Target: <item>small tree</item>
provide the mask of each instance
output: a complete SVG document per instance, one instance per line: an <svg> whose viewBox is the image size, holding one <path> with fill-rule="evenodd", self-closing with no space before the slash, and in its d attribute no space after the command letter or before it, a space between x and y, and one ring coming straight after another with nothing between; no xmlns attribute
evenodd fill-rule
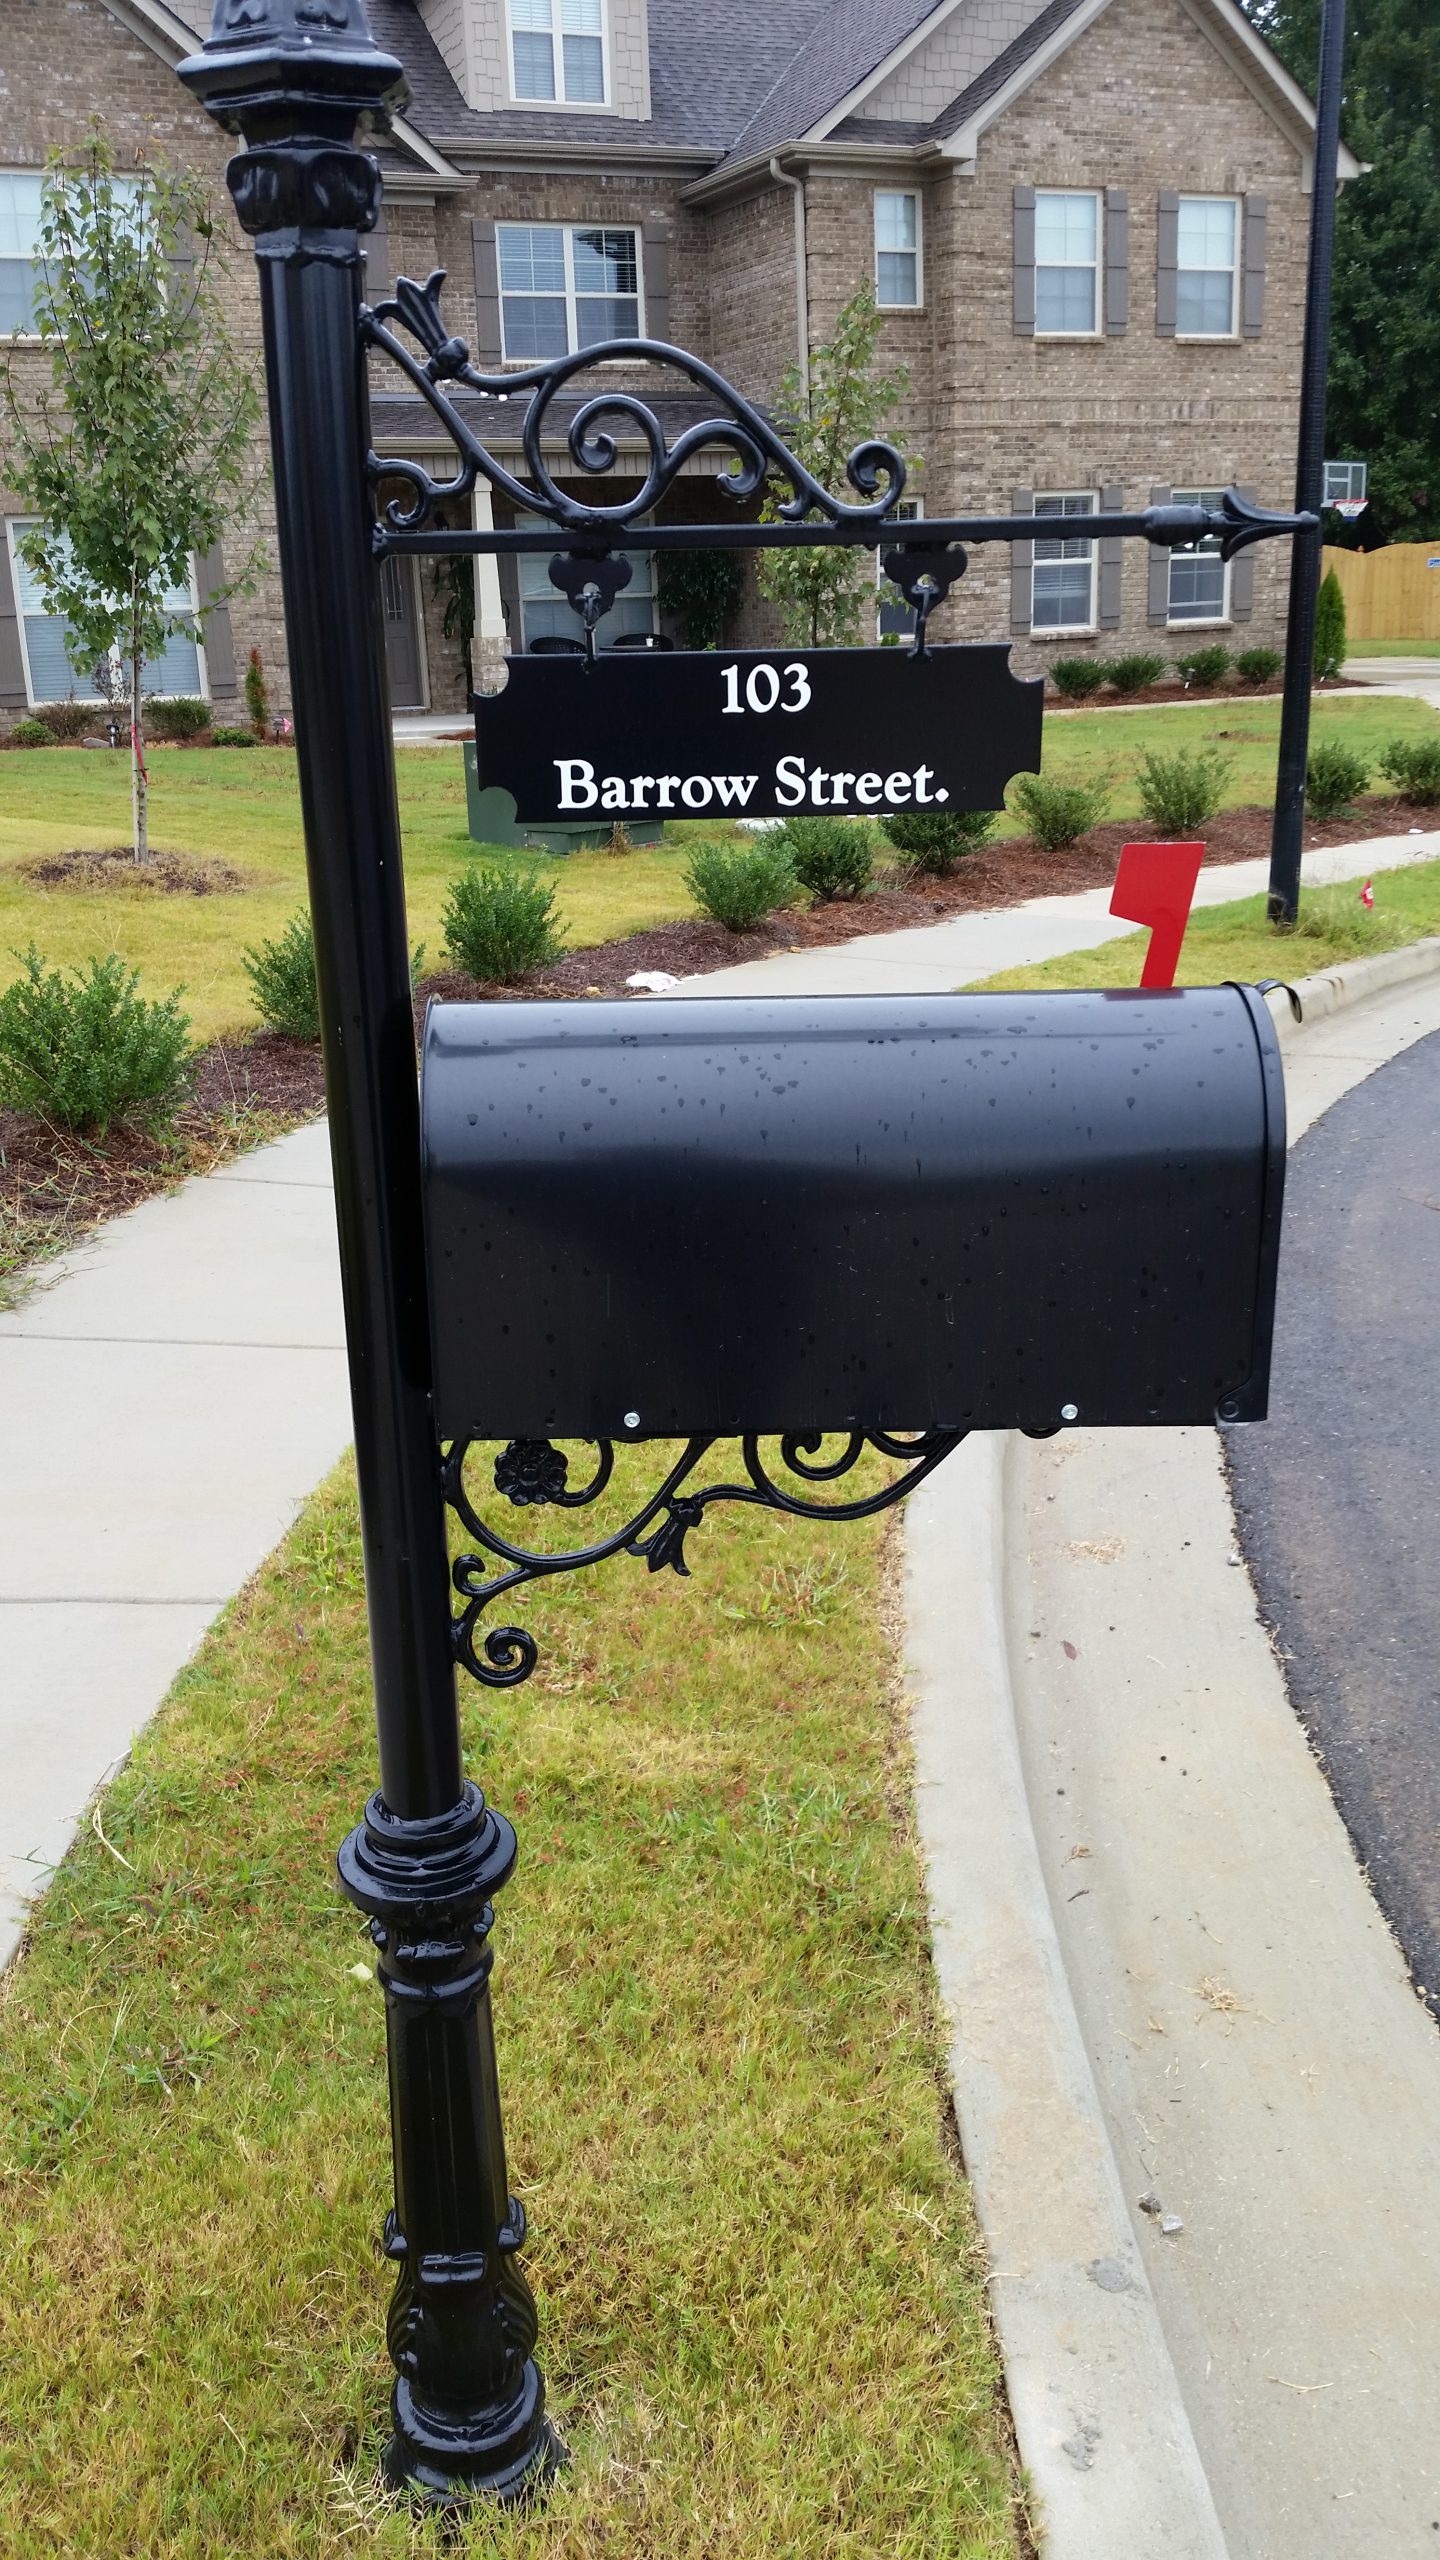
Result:
<svg viewBox="0 0 1440 2560"><path fill-rule="evenodd" d="M1343 666L1347 648L1346 612L1343 592L1334 567L1326 572L1318 593L1314 634L1313 671L1316 678L1321 680L1338 676Z"/></svg>
<svg viewBox="0 0 1440 2560"><path fill-rule="evenodd" d="M34 328L52 355L52 386L26 398L12 349L4 378L5 476L39 523L19 541L51 612L65 619L72 664L110 699L125 698L131 735L135 856L148 858L147 778L144 755L144 669L172 632L192 625L193 610L166 601L189 586L189 558L217 544L227 515L254 483L252 432L259 408L252 365L242 364L228 340L212 274L219 263L214 216L199 179L154 160L122 178L110 142L96 125L77 154L50 156L42 191ZM251 582L253 559L205 601L202 615Z"/></svg>
<svg viewBox="0 0 1440 2560"><path fill-rule="evenodd" d="M865 281L839 311L832 341L811 353L808 392L795 365L782 376L777 405L782 433L794 454L823 486L838 495L856 496L845 480L845 462L855 446L884 434L896 404L909 390L906 370L883 375L876 370L876 350L882 322L871 283ZM756 573L761 592L779 607L787 640L804 646L843 645L858 640L863 602L872 591L872 555L867 548L799 548L761 552ZM774 522L789 486L777 476L768 485L761 520Z"/></svg>

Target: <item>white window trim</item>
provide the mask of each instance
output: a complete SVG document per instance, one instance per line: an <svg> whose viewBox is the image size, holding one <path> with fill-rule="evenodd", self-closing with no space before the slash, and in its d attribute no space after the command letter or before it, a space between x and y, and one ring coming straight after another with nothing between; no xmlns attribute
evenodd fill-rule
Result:
<svg viewBox="0 0 1440 2560"><path fill-rule="evenodd" d="M513 15L510 0L506 0L506 62L509 103L523 110L556 113L614 113L609 25L609 0L601 0L601 43L603 98L599 100L569 100L563 93L563 28L558 24L560 0L552 0L552 58L557 82L562 84L553 98L544 99L518 95L516 85Z"/></svg>
<svg viewBox="0 0 1440 2560"><path fill-rule="evenodd" d="M1034 618L1034 577L1036 568L1048 565L1035 559L1032 547L1030 637L1048 640L1094 637L1098 630L1098 540L1092 533L1088 538L1090 549L1089 571L1090 575L1089 615L1086 622L1059 626L1037 623ZM1099 492L1071 489L1035 491L1033 505L1037 514L1042 500L1089 498L1091 516L1099 512ZM1081 539L1079 535L1059 531L1055 534L1036 535L1035 541L1055 539ZM1055 520L1057 526L1083 521L1077 518Z"/></svg>
<svg viewBox="0 0 1440 2560"><path fill-rule="evenodd" d="M924 250L924 223L922 194L918 188L888 187L872 189L872 239L877 308L883 311L904 312L923 310L925 302ZM878 237L878 201L881 194L910 197L915 207L915 251L916 294L912 303L885 303L879 296L880 248Z"/></svg>
<svg viewBox="0 0 1440 2560"><path fill-rule="evenodd" d="M1041 260L1038 253L1038 236L1035 266L1036 318L1034 337L1047 343L1090 343L1104 337L1104 310L1105 205L1103 190L1083 187L1036 188L1036 210L1043 196L1089 195L1096 205L1095 253L1094 262ZM1090 266L1094 281L1094 324L1090 330L1048 330L1041 327L1038 320L1039 277L1042 267L1057 266Z"/></svg>
<svg viewBox="0 0 1440 2560"><path fill-rule="evenodd" d="M502 369L529 370L541 359L511 355L504 350L507 296L500 261L499 233L503 229L560 229L565 241L565 288L567 353L580 352L573 340L578 326L572 244L574 232L584 229L628 232L635 242L637 324L637 338L646 336L643 227L639 222L606 220L542 223L508 222L502 219L496 225L496 270L501 313ZM608 359L608 367L624 365L629 359Z"/></svg>
<svg viewBox="0 0 1440 2560"><path fill-rule="evenodd" d="M1237 195L1188 193L1178 195L1178 207L1188 203L1229 203L1234 211L1233 255L1230 268L1231 288L1230 326L1218 331L1182 330L1177 324L1175 335L1178 342L1196 344L1227 344L1239 341L1241 308L1240 286L1243 251L1243 202ZM1179 261L1177 228L1176 290L1178 315L1179 278L1183 274L1218 274L1222 269L1183 268Z"/></svg>
<svg viewBox="0 0 1440 2560"><path fill-rule="evenodd" d="M24 517L6 519L5 526L11 577L11 589L15 602L17 627L26 687L27 706L32 709L56 699L52 694L36 694L31 671L25 609L21 600L19 579L23 564L17 550L17 529L34 521ZM195 616L198 698L209 700L208 666L204 639L204 624L200 615L195 559L191 554L189 575L191 606ZM101 696L77 696L77 700L94 700L98 714L111 708ZM191 697L153 695L154 700L167 700Z"/></svg>
<svg viewBox="0 0 1440 2560"><path fill-rule="evenodd" d="M1174 615L1171 610L1171 590L1169 570L1177 559L1186 555L1185 546L1180 546L1171 550L1168 556L1166 601L1166 629L1177 632L1204 631L1230 627L1232 621L1231 606L1231 583L1232 561L1222 561L1222 610L1217 614L1199 617ZM1182 504L1204 503L1207 497L1218 503L1221 490L1183 492L1178 499L1172 491L1172 502ZM1202 555L1213 559L1215 553Z"/></svg>

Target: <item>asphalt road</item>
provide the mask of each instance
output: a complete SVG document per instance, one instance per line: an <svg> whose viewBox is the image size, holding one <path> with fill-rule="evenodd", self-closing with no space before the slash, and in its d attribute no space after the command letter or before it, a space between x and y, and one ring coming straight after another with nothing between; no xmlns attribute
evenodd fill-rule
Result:
<svg viewBox="0 0 1440 2560"><path fill-rule="evenodd" d="M1414 1045L1352 1090L1305 1134L1290 1154L1270 1422L1227 1435L1242 1538L1266 1617L1283 1651L1291 1691L1380 1902L1436 2015L1440 2017L1440 1034Z"/></svg>

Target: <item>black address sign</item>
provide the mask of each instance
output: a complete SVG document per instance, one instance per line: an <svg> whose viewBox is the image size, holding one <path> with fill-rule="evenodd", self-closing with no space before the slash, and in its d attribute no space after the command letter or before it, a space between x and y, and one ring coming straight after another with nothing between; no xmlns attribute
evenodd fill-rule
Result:
<svg viewBox="0 0 1440 2560"><path fill-rule="evenodd" d="M938 647L919 659L900 649L670 653L649 651L510 657L504 692L474 698L479 784L510 794L520 824L593 823L639 816L782 818L799 812L882 817L901 810L998 809L1011 776L1040 769L1042 682L1016 679L1004 644Z"/></svg>

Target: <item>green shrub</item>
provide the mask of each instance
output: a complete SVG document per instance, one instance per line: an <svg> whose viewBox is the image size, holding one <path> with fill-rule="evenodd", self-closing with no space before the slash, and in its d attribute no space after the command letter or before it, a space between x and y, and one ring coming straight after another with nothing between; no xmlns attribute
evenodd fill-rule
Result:
<svg viewBox="0 0 1440 2560"><path fill-rule="evenodd" d="M702 912L735 934L750 930L776 909L786 904L796 894L796 877L783 846L773 836L740 847L706 842L695 846L684 879Z"/></svg>
<svg viewBox="0 0 1440 2560"><path fill-rule="evenodd" d="M1230 667L1230 653L1223 645L1217 643L1205 645L1176 659L1176 667L1191 689L1210 689L1221 682Z"/></svg>
<svg viewBox="0 0 1440 2560"><path fill-rule="evenodd" d="M910 870L928 877L946 877L952 874L966 855L978 849L994 831L995 813L987 811L912 810L895 812L882 821L883 834L906 859Z"/></svg>
<svg viewBox="0 0 1440 2560"><path fill-rule="evenodd" d="M1108 775L1089 781L1063 782L1036 775L1020 777L1012 787L1013 804L1028 823L1033 840L1047 851L1061 850L1077 841L1103 818L1109 802L1111 784Z"/></svg>
<svg viewBox="0 0 1440 2560"><path fill-rule="evenodd" d="M1182 837L1217 814L1234 761L1216 746L1202 749L1180 749L1171 753L1147 752L1139 760L1136 779L1145 819L1166 837Z"/></svg>
<svg viewBox="0 0 1440 2560"><path fill-rule="evenodd" d="M1309 755L1306 772L1306 810L1312 818L1322 821L1337 817L1349 808L1369 782L1369 765L1364 757L1337 740L1325 740L1315 745Z"/></svg>
<svg viewBox="0 0 1440 2560"><path fill-rule="evenodd" d="M765 840L784 855L797 881L820 901L852 899L863 894L874 876L873 838L867 825L842 819L819 816L790 817Z"/></svg>
<svg viewBox="0 0 1440 2560"><path fill-rule="evenodd" d="M318 1041L320 1030L313 931L308 909L292 917L278 937L241 950L242 964L252 986L257 1007L266 1026L300 1041Z"/></svg>
<svg viewBox="0 0 1440 2560"><path fill-rule="evenodd" d="M1432 806L1440 802L1440 737L1414 740L1396 739L1387 744L1379 759L1379 771L1394 783L1404 798L1418 805Z"/></svg>
<svg viewBox="0 0 1440 2560"><path fill-rule="evenodd" d="M1279 674L1283 664L1282 653L1268 646L1255 646L1239 652L1234 660L1237 673L1244 682L1257 685L1268 682Z"/></svg>
<svg viewBox="0 0 1440 2560"><path fill-rule="evenodd" d="M1102 663L1090 658L1077 657L1060 659L1052 663L1049 672L1051 682L1062 697L1079 700L1088 698L1099 690L1105 679Z"/></svg>
<svg viewBox="0 0 1440 2560"><path fill-rule="evenodd" d="M1347 652L1346 612L1343 593L1334 567L1327 571L1321 584L1317 601L1312 662L1316 680L1330 679L1340 674Z"/></svg>
<svg viewBox="0 0 1440 2560"><path fill-rule="evenodd" d="M191 1050L188 1019L177 1002L182 989L154 1002L138 995L139 974L113 953L66 973L48 969L33 945L20 957L23 973L0 997L0 1099L64 1127L102 1137L116 1121L154 1128L172 1119L187 1090Z"/></svg>
<svg viewBox="0 0 1440 2560"><path fill-rule="evenodd" d="M242 727L222 724L211 729L211 741L214 746L229 748L253 748L260 742L252 731Z"/></svg>
<svg viewBox="0 0 1440 2560"><path fill-rule="evenodd" d="M1158 682L1167 673L1167 660L1157 653L1137 652L1102 662L1101 671L1106 682L1119 695L1128 697L1139 693Z"/></svg>
<svg viewBox="0 0 1440 2560"><path fill-rule="evenodd" d="M10 733L12 743L23 748L33 748L53 746L57 741L55 731L41 719L34 717L27 717L18 722Z"/></svg>
<svg viewBox="0 0 1440 2560"><path fill-rule="evenodd" d="M79 702L72 699L39 706L35 715L50 731L57 742L70 742L93 733L102 715L102 705Z"/></svg>
<svg viewBox="0 0 1440 2560"><path fill-rule="evenodd" d="M212 707L208 702L192 697L147 697L144 707L146 726L153 735L166 740L183 740L211 727L213 718Z"/></svg>
<svg viewBox="0 0 1440 2560"><path fill-rule="evenodd" d="M541 878L495 865L469 864L452 883L442 910L442 940L449 957L476 979L509 985L557 958L562 948L554 909L555 885Z"/></svg>
<svg viewBox="0 0 1440 2560"><path fill-rule="evenodd" d="M264 737L268 728L269 710L268 686L260 649L254 645L250 650L243 682L244 694L253 732L259 740Z"/></svg>

